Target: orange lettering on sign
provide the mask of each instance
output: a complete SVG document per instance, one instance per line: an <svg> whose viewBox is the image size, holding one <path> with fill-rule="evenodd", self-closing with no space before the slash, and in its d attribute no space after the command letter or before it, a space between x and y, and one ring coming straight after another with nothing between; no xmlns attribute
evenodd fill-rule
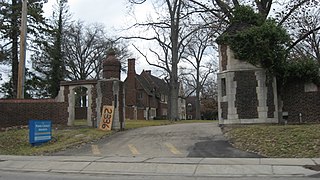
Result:
<svg viewBox="0 0 320 180"><path fill-rule="evenodd" d="M101 115L101 120L99 128L103 130L111 130L112 126L113 116L114 107L112 106L103 106L102 117Z"/></svg>

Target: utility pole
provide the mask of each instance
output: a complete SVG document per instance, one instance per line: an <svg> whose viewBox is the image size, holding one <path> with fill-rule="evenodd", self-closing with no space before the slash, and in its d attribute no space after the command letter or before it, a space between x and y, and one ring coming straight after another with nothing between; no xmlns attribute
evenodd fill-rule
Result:
<svg viewBox="0 0 320 180"><path fill-rule="evenodd" d="M24 99L24 93L25 75L25 68L26 50L26 45L27 27L27 0L22 0L22 9L21 18L20 37L20 58L19 63L18 78L17 97L19 99Z"/></svg>

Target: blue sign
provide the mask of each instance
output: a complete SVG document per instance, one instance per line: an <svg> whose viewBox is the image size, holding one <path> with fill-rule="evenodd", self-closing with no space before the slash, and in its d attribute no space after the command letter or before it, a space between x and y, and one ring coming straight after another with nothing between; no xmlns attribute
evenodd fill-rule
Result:
<svg viewBox="0 0 320 180"><path fill-rule="evenodd" d="M51 120L30 120L29 123L29 142L33 145L39 145L46 142L50 141L52 137L52 133L51 128L52 130L52 125Z"/></svg>

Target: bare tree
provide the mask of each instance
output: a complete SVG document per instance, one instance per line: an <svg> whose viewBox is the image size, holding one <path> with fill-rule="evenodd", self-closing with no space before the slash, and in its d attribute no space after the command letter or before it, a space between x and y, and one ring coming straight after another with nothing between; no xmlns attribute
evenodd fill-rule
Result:
<svg viewBox="0 0 320 180"><path fill-rule="evenodd" d="M252 1L244 0L235 0L229 1L215 0L209 1L212 3L205 3L199 0L190 0L190 2L194 4L198 9L203 11L210 15L213 19L213 21L219 20L227 24L230 24L230 20L233 16L232 12L235 7L242 5L248 5L253 7L265 20L269 17L275 18L277 21L279 26L284 26L288 29L296 28L296 21L303 22L304 12L309 11L312 9L319 8L320 0L285 0L281 1L271 0L256 0ZM320 23L311 28L306 31L295 31L297 38L292 39L291 45L288 46L288 51L295 47L297 44L307 38L307 37L320 29Z"/></svg>
<svg viewBox="0 0 320 180"><path fill-rule="evenodd" d="M78 80L97 79L101 79L100 75L102 70L102 65L103 61L107 56L108 50L112 48L117 52L118 52L123 61L127 57L128 53L126 46L123 45L121 41L117 42L105 36L107 34L102 26L97 24L85 25L82 21L77 21L69 26L66 31L63 44L63 50L64 60L66 68L67 73L66 75L68 80Z"/></svg>
<svg viewBox="0 0 320 180"><path fill-rule="evenodd" d="M157 13L157 17L155 18L150 17L147 22L141 23L137 23L131 28L144 27L144 30L153 33L148 37L147 35L139 36L132 36L126 38L133 38L156 42L160 50L159 52L157 48L149 48L149 51L157 58L157 62L152 62L144 52L136 46L136 48L145 58L150 65L160 68L165 72L169 85L169 103L168 116L170 120L178 119L178 95L179 91L178 72L178 66L186 46L188 43L189 38L197 28L197 25L187 24L185 22L189 17L190 12L186 1L180 0L163 0L159 1L151 1L155 9L155 13ZM134 4L140 4L147 1L129 0Z"/></svg>
<svg viewBox="0 0 320 180"><path fill-rule="evenodd" d="M217 63L212 56L216 52L216 48L213 44L213 39L212 35L217 32L215 32L210 29L201 29L194 33L189 43L186 48L185 54L183 60L187 62L186 66L181 68L181 74L183 81L190 90L190 94L195 92L196 98L196 119L200 119L201 114L200 110L201 92L203 87L207 80L213 73L217 71Z"/></svg>
<svg viewBox="0 0 320 180"><path fill-rule="evenodd" d="M249 5L255 8L258 13L265 19L269 17L274 13L279 25L283 25L288 22L292 21L293 16L300 15L299 11L305 8L309 8L317 4L319 0L285 0L281 5L279 1L271 0L257 0L253 1L243 0L234 0L230 1L214 0L210 1L192 0L187 1L179 0L163 0L159 1L145 0L130 0L128 1L134 4L142 4L148 1L153 3L153 6L158 9L156 18L150 17L148 21L143 23L137 23L131 28L141 27L145 27L145 32L152 29L153 35L147 36L148 35L129 37L151 41L156 41L161 50L161 53L153 48L148 49L158 58L156 63L150 61L147 55L135 46L140 53L146 58L150 65L163 69L167 74L170 85L170 103L169 116L171 120L177 117L178 83L178 64L184 53L191 36L196 31L204 27L210 27L222 31L229 25L233 15L233 9L238 6L243 5ZM319 28L319 24L317 27L307 32L302 33L298 39L294 39L288 49L289 50L308 35ZM275 4L280 7L281 8L276 8ZM276 10L273 11L273 6ZM198 22L202 20L201 24Z"/></svg>
<svg viewBox="0 0 320 180"><path fill-rule="evenodd" d="M201 93L201 107L202 105L201 112L202 114L204 119L217 119L218 117L218 87L216 80L216 77L209 77L206 82L203 86Z"/></svg>
<svg viewBox="0 0 320 180"><path fill-rule="evenodd" d="M314 9L307 11L302 12L303 16L295 21L295 27L290 31L294 32L291 34L296 38L294 39L299 39L302 32L303 33L311 32L313 32L309 34L293 48L294 54L299 55L299 56L304 58L311 57L316 60L320 65L320 30L316 30L317 27L320 23L320 8L316 9Z"/></svg>

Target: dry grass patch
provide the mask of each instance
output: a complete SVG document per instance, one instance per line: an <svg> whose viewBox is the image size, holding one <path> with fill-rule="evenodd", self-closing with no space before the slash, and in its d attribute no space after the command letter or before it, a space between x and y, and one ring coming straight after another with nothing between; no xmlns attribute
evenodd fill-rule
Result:
<svg viewBox="0 0 320 180"><path fill-rule="evenodd" d="M112 133L112 131L102 131L94 128L84 127L76 127L72 128L66 127L60 127L56 128L53 128L52 133L52 141L46 143L39 146L32 147L29 143L29 129L21 129L11 130L4 132L0 132L0 154L5 155L41 155L56 152L67 148L84 144L101 138Z"/></svg>
<svg viewBox="0 0 320 180"><path fill-rule="evenodd" d="M226 128L226 135L234 146L240 149L260 154L264 156L271 157L301 158L320 157L320 124L309 124L307 125L260 125L236 126Z"/></svg>

